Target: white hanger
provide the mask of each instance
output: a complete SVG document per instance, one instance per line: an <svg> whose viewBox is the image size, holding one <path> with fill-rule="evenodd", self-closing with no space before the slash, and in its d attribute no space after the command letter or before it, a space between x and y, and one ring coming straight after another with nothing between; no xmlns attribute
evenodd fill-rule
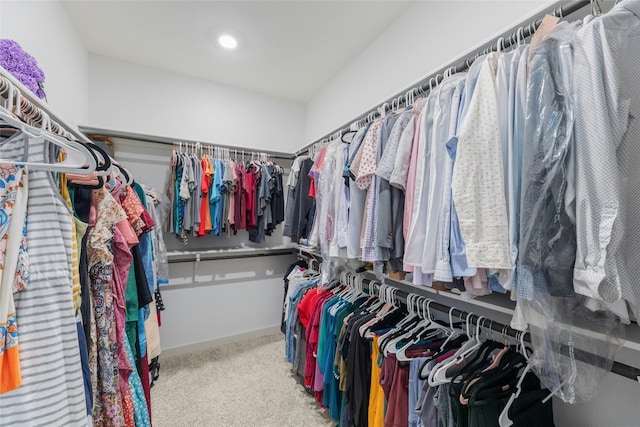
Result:
<svg viewBox="0 0 640 427"><path fill-rule="evenodd" d="M391 353L397 353L402 350L402 357L406 358L403 360L408 360L404 354L407 349L418 341L417 337L411 340L401 348L397 348L397 344L401 341L417 333L424 329L423 333L427 331L448 332L448 330L437 323L433 321L429 307L434 301L430 299L422 300L423 307L422 308L422 314L423 320L406 332L390 341L386 344L384 349L385 355Z"/></svg>
<svg viewBox="0 0 640 427"><path fill-rule="evenodd" d="M412 91L407 91L404 96L406 106L409 106L413 104L412 99Z"/></svg>
<svg viewBox="0 0 640 427"><path fill-rule="evenodd" d="M396 324L396 326L392 328L387 332L379 337L379 343L389 336L401 330L405 325L414 320L418 316L416 311L414 311L414 304L420 297L415 294L409 294L407 297L407 301L408 315ZM386 286L388 285L381 285L381 288ZM381 295L381 289L379 289L380 295ZM382 300L381 296L378 299Z"/></svg>
<svg viewBox="0 0 640 427"><path fill-rule="evenodd" d="M470 319L473 313L467 313L465 321L465 325L466 335L468 336L469 340L463 344L463 346L450 358L441 362L436 364L430 371L428 381L431 386L432 382L435 386L436 376L435 378L436 372L443 368L444 373L444 377L446 377L446 371L450 366L454 364L459 355L467 348L475 342L471 335L470 330ZM443 382L444 378L437 378Z"/></svg>
<svg viewBox="0 0 640 427"><path fill-rule="evenodd" d="M396 348L396 344L404 339L408 336L412 334L417 329L418 325L420 325L425 321L422 321L415 325L411 328L403 331L404 327L395 328L395 332L404 331L400 335L393 338L387 341L384 346L379 349L386 357L390 353L396 353L399 349Z"/></svg>
<svg viewBox="0 0 640 427"><path fill-rule="evenodd" d="M50 171L55 172L66 172L81 175L87 175L94 171L97 165L95 159L87 147L78 142L67 140L57 135L47 131L33 127L13 117L3 106L0 110L0 118L8 124L18 129L27 136L34 137L41 137L65 150L67 156L63 162L51 163L26 162L13 159L0 159L0 163L7 163L29 167L33 169ZM43 119L50 120L47 115L43 114Z"/></svg>
<svg viewBox="0 0 640 427"><path fill-rule="evenodd" d="M378 300L370 309L371 312L376 311L382 308L387 302L386 294L388 286L377 281L373 281L369 283L372 284L377 284L379 285L378 290ZM362 280L362 278L359 279Z"/></svg>
<svg viewBox="0 0 640 427"><path fill-rule="evenodd" d="M523 27L519 27L517 31L516 32L516 42L518 47L520 47L523 40L523 35L524 31Z"/></svg>
<svg viewBox="0 0 640 427"><path fill-rule="evenodd" d="M446 330L449 334L449 335L445 341L441 344L441 348L444 347L453 336L454 334L453 322L452 313L455 308L451 307L449 311L449 329ZM426 363L422 368L420 372L420 376L423 378L427 376L428 373L424 371L430 366ZM433 322L436 325L441 328L446 329L437 323Z"/></svg>
<svg viewBox="0 0 640 427"><path fill-rule="evenodd" d="M461 362L474 351L479 348L482 344L480 337L480 329L482 321L487 318L480 316L476 321L476 326L475 335L471 337L467 329L467 334L471 339L465 343L453 357L442 363L435 366L432 370L429 376L429 385L434 386L444 384L449 382L452 378L447 378L447 372L449 368ZM473 313L468 313L467 322L472 314Z"/></svg>
<svg viewBox="0 0 640 427"><path fill-rule="evenodd" d="M423 308L422 316L420 316L418 303L419 299L414 299L413 303L417 304L416 305L414 310L412 306L412 310L415 315L413 319L422 317L424 319L415 325L410 329L408 329L401 335L388 342L385 347L386 354L391 353L396 353L402 349L395 349L395 344L400 341L405 337L410 335L414 332L418 330L425 325L429 323ZM402 330L409 323L407 322L402 325L398 324L398 330ZM424 305L425 302L431 300L423 299L420 302ZM404 352L402 354L404 357Z"/></svg>
<svg viewBox="0 0 640 427"><path fill-rule="evenodd" d="M500 427L509 427L513 425L513 422L508 417L509 410L513 403L520 395L522 391L522 384L526 375L533 367L533 363L527 354L524 342L524 338L525 332L520 332L519 338L522 354L528 362L521 374L521 376L516 386L516 390L510 397L498 419ZM545 403L555 394L552 392L540 402Z"/></svg>
<svg viewBox="0 0 640 427"><path fill-rule="evenodd" d="M423 338L420 337L420 330L423 329L426 331L442 332L443 330L442 326L433 321L429 307L433 300L426 300L426 314L425 311L425 307L423 307L423 312L424 320L416 326L404 336L410 336L417 332L419 335L412 339L399 349L395 350L395 352L393 346L390 351L391 353L396 352L396 359L400 361L408 361L411 359L406 356L406 352L410 347L418 342L422 339L427 339L427 337Z"/></svg>

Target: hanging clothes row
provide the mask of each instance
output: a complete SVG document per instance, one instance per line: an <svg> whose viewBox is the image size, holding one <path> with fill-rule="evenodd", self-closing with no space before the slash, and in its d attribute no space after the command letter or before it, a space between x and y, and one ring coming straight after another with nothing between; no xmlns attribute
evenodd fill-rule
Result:
<svg viewBox="0 0 640 427"><path fill-rule="evenodd" d="M598 380L611 366L613 356L622 344L623 324L640 315L640 289L631 278L640 274L639 252L631 250L638 229L627 216L636 211L635 180L630 164L640 153L631 142L640 133L640 123L629 118L640 114L640 92L634 89L640 70L640 63L628 60L640 54L632 40L640 30L640 0L622 0L606 15L582 22L561 22L549 16L528 45L519 40L513 50L493 52L477 58L466 73L446 73L442 81L433 81L427 94L407 94L407 107L387 113L383 105L379 117L330 142L312 158L300 157L294 161L289 189L294 201L286 215L285 234L304 245L320 248L330 274L347 258L373 263L378 275L385 268L412 272L413 284L451 289L470 298L506 291L517 304L511 326L524 331L530 323L536 326L532 331L541 347L535 354L546 385L568 402L592 397ZM575 345L595 354L608 354L610 361L600 366L576 364L570 348ZM587 325L604 339L581 338L578 344L566 330ZM610 71L612 61L617 64L614 72ZM620 32L618 22L626 23Z"/></svg>
<svg viewBox="0 0 640 427"><path fill-rule="evenodd" d="M171 165L171 176L168 190L172 206L168 232L175 234L187 245L189 236L203 237L207 235L224 236L228 237L237 234L238 230L248 230L250 242L263 243L284 219L283 169L271 161L265 153L252 153L250 161L245 162L244 153L239 154L235 149L233 159L230 150L205 145L176 143L172 154Z"/></svg>
<svg viewBox="0 0 640 427"><path fill-rule="evenodd" d="M340 280L321 285L318 274L295 265L286 278L290 282L286 302L286 359L307 389L313 393L319 405L328 408L331 417L342 426L390 426L397 427L444 426L554 426L550 391L544 389L528 364L528 350L521 339L514 345L482 337L483 326L489 325L489 321L482 317L476 320L475 328L469 321L471 314L455 323L449 310L449 323L433 319L430 307L432 301L414 294L408 294L404 308L394 296L397 289L382 285L375 291L373 282L365 289L359 276L342 274Z"/></svg>
<svg viewBox="0 0 640 427"><path fill-rule="evenodd" d="M151 426L151 410L148 361L160 354L159 333L161 302L158 285L168 281L165 247L158 227L167 215L169 206L160 194L131 180L131 175L97 147L63 139L47 131L44 111L32 111L30 126L15 119L20 103L15 100L16 89L2 86L0 92L3 102L0 112L0 185L2 189L2 278L0 282L0 411L2 423L7 425L122 426ZM73 146L90 155L78 161Z"/></svg>

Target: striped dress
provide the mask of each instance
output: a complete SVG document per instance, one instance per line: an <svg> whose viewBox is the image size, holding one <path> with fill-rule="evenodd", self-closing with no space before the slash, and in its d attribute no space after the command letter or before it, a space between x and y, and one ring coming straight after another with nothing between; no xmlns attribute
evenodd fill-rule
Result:
<svg viewBox="0 0 640 427"><path fill-rule="evenodd" d="M32 168L29 172L28 216L27 237L29 248L29 267L30 281L26 290L15 294L16 313L20 330L20 365L22 376L22 384L19 388L0 395L0 424L14 426L86 426L88 422L76 325L72 300L72 218L65 202L60 196L57 187L50 173ZM46 162L51 157L44 149L49 145L41 138L28 139L28 151L25 145L25 137L20 136L4 142L0 148L0 157L4 159L18 159L26 157L31 162Z"/></svg>

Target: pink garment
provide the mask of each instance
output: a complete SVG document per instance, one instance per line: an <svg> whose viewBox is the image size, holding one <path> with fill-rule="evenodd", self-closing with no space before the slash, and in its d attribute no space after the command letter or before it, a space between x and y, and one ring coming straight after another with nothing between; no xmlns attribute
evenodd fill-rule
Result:
<svg viewBox="0 0 640 427"><path fill-rule="evenodd" d="M457 351L457 349L453 349L455 350L451 350L440 356L436 358L436 363L440 363L454 356Z"/></svg>
<svg viewBox="0 0 640 427"><path fill-rule="evenodd" d="M488 295L490 292L488 284L488 279L486 273L486 269L482 268L478 268L476 275L469 277L464 277L464 284L466 292L472 295L479 296Z"/></svg>
<svg viewBox="0 0 640 427"><path fill-rule="evenodd" d="M148 353L144 353L146 354L141 358L141 369L140 376L147 406L149 417L150 423L152 420L151 396L150 387L150 379L149 368Z"/></svg>
<svg viewBox="0 0 640 427"><path fill-rule="evenodd" d="M419 144L421 129L420 125L416 125L413 140L411 152L410 164L407 179L405 198L403 225L403 233L405 244L408 242L408 238L409 228L412 220L413 212L413 205L416 179L417 159L417 155ZM404 265L403 270L408 272L413 271L413 266ZM422 111L415 120L417 124L422 123Z"/></svg>
<svg viewBox="0 0 640 427"><path fill-rule="evenodd" d="M366 135L358 154L352 166L356 179L356 183L361 190L369 190L370 186L373 181L373 177L377 168L377 153L381 127L383 123L383 119L378 119L374 121Z"/></svg>
<svg viewBox="0 0 640 427"><path fill-rule="evenodd" d="M235 230L235 205L236 189L238 185L238 181L237 168L235 162L229 162L232 178L232 183L231 188L229 191L229 203L228 216L227 218L230 225L230 231L231 229Z"/></svg>
<svg viewBox="0 0 640 427"><path fill-rule="evenodd" d="M131 225L128 220L123 220L116 224L117 229L119 230L122 236L127 243L129 248L131 248L139 243L139 240L135 231ZM115 180L115 185L110 189L110 193L117 202L121 206L120 196L123 192L122 182ZM126 283L126 277L125 280Z"/></svg>
<svg viewBox="0 0 640 427"><path fill-rule="evenodd" d="M114 237L113 246L114 258L114 262L113 266L114 270L112 288L114 300L116 333L117 343L123 343L127 338L125 331L126 305L126 301L125 296L128 277L133 258L127 242L117 226L113 231ZM133 370L126 349L123 345L117 345L117 353L119 376L119 385L122 398L126 402L123 402L123 407L129 410L123 410L127 425L131 425L134 416L133 409L133 402L129 382L129 377Z"/></svg>
<svg viewBox="0 0 640 427"><path fill-rule="evenodd" d="M129 248L131 248L139 243L139 239L130 223L129 223L127 219L116 224L116 227L121 234L126 243L127 243Z"/></svg>
<svg viewBox="0 0 640 427"><path fill-rule="evenodd" d="M365 212L361 232L360 246L362 249L362 260L368 262L377 261L375 251L376 251L375 234L375 208L377 195L375 192L375 181L373 178L377 169L377 154L379 146L383 119L377 119L371 126L359 151L362 155L355 169L356 183L361 190L367 190L365 205Z"/></svg>
<svg viewBox="0 0 640 427"><path fill-rule="evenodd" d="M144 223L144 225L143 232L147 232L151 230L155 225L155 222L147 210L145 209L142 213L140 218Z"/></svg>

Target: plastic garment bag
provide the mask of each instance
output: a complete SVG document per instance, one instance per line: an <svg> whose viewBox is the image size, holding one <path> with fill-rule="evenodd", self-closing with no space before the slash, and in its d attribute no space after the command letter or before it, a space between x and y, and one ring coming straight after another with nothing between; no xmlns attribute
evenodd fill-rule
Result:
<svg viewBox="0 0 640 427"><path fill-rule="evenodd" d="M545 386L564 401L571 403L592 398L604 376L610 371L615 354L622 344L623 329L617 317L589 298L573 293L573 269L576 251L574 170L573 163L574 138L573 133L574 116L573 93L573 40L579 24L562 22L531 50L530 71L527 87L527 104L523 164L518 282L516 288L518 299L517 311L529 325L534 352L531 361L535 372ZM522 323L513 326L522 328Z"/></svg>
<svg viewBox="0 0 640 427"><path fill-rule="evenodd" d="M344 143L337 139L326 146L324 154L316 164L317 168L316 191L316 214L318 242L324 262L322 266L322 276L323 284L337 278L346 257L346 240L340 245L338 240L339 223L346 224L347 219L343 213L345 201L340 197L345 181L341 178L345 159ZM344 252L344 256L340 256Z"/></svg>

